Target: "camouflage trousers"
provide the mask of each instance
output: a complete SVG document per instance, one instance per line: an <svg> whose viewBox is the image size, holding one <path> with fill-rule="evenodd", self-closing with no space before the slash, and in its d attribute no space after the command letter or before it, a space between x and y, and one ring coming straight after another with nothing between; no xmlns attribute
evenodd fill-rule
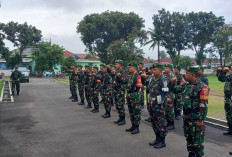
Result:
<svg viewBox="0 0 232 157"><path fill-rule="evenodd" d="M225 107L224 105L226 116L228 126L232 126L232 97L226 97L225 95Z"/></svg>
<svg viewBox="0 0 232 157"><path fill-rule="evenodd" d="M151 118L151 100L149 99L150 95L148 93L147 96L147 110Z"/></svg>
<svg viewBox="0 0 232 157"><path fill-rule="evenodd" d="M115 105L118 112L120 118L124 118L125 116L125 107L124 109L125 101L125 95L124 91L115 91Z"/></svg>
<svg viewBox="0 0 232 157"><path fill-rule="evenodd" d="M141 117L141 104L140 100L141 96L141 92L136 92L132 93L128 93L127 96L127 101L130 117L131 123L136 125L137 127L140 123Z"/></svg>
<svg viewBox="0 0 232 157"><path fill-rule="evenodd" d="M167 134L166 123L165 108L164 104L158 104L157 101L152 101L151 104L151 116L152 122L151 120L153 131L154 129L155 134L160 136L161 137L165 137Z"/></svg>
<svg viewBox="0 0 232 157"><path fill-rule="evenodd" d="M99 92L100 91L96 90L91 89L91 99L94 105L95 110L96 109L99 109Z"/></svg>
<svg viewBox="0 0 232 157"><path fill-rule="evenodd" d="M166 116L167 122L173 122L175 118L174 110L173 101L175 99L172 99L172 102L167 102L165 112L166 112Z"/></svg>
<svg viewBox="0 0 232 157"><path fill-rule="evenodd" d="M184 134L186 138L187 144L187 148L188 152L194 153L197 156L195 157L200 157L204 156L204 145L203 147L205 132L205 127L204 125L200 126L198 126L196 121L195 120L191 121L191 120L184 119Z"/></svg>
<svg viewBox="0 0 232 157"><path fill-rule="evenodd" d="M85 85L85 95L86 101L89 103L87 104L91 104L92 103L91 94L91 89L89 85Z"/></svg>
<svg viewBox="0 0 232 157"><path fill-rule="evenodd" d="M15 86L16 88L17 93L21 92L20 91L20 81L12 81L11 88L12 91L15 91Z"/></svg>
<svg viewBox="0 0 232 157"><path fill-rule="evenodd" d="M83 103L84 101L84 85L82 84L78 84L78 89L80 98Z"/></svg>
<svg viewBox="0 0 232 157"><path fill-rule="evenodd" d="M104 101L104 109L105 107L106 112L110 112L111 110L112 96L111 92L107 91L103 91L103 97L102 97Z"/></svg>
<svg viewBox="0 0 232 157"><path fill-rule="evenodd" d="M102 99L102 100L104 104L104 89L100 87L100 95Z"/></svg>
<svg viewBox="0 0 232 157"><path fill-rule="evenodd" d="M140 101L142 108L144 105L144 89L142 89L140 93L140 99L141 97Z"/></svg>
<svg viewBox="0 0 232 157"><path fill-rule="evenodd" d="M181 94L176 94L175 96L174 103L174 107L175 115L181 114L183 106L182 105L182 98Z"/></svg>
<svg viewBox="0 0 232 157"><path fill-rule="evenodd" d="M74 98L77 98L77 85L75 81L71 81L70 83L71 93Z"/></svg>

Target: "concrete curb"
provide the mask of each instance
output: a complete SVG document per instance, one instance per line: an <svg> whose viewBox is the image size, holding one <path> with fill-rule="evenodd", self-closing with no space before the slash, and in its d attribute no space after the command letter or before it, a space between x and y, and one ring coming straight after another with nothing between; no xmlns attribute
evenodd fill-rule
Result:
<svg viewBox="0 0 232 157"><path fill-rule="evenodd" d="M11 84L9 80L9 88L11 99L12 104L14 102L14 98L12 94L11 88Z"/></svg>
<svg viewBox="0 0 232 157"><path fill-rule="evenodd" d="M2 101L3 97L3 94L5 86L5 79L3 85L3 86L0 99L0 102L4 102Z"/></svg>

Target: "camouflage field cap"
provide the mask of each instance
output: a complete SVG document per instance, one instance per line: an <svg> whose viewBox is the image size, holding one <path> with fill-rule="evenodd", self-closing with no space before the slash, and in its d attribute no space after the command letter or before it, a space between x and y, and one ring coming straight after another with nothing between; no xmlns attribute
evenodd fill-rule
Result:
<svg viewBox="0 0 232 157"><path fill-rule="evenodd" d="M181 69L180 65L178 65L173 68L176 68L180 70L181 70Z"/></svg>
<svg viewBox="0 0 232 157"><path fill-rule="evenodd" d="M165 66L159 63L154 63L153 66L153 68L158 68L163 69L164 67Z"/></svg>
<svg viewBox="0 0 232 157"><path fill-rule="evenodd" d="M188 66L186 69L186 71L193 72L198 72L200 68L199 66Z"/></svg>
<svg viewBox="0 0 232 157"><path fill-rule="evenodd" d="M202 66L199 66L199 69L204 70L204 66L200 65Z"/></svg>
<svg viewBox="0 0 232 157"><path fill-rule="evenodd" d="M100 68L96 65L94 65L93 68L98 70Z"/></svg>
<svg viewBox="0 0 232 157"><path fill-rule="evenodd" d="M111 67L115 65L112 64L109 64Z"/></svg>
<svg viewBox="0 0 232 157"><path fill-rule="evenodd" d="M145 63L141 62L138 64L145 65L143 64Z"/></svg>
<svg viewBox="0 0 232 157"><path fill-rule="evenodd" d="M169 68L173 69L173 65L171 64L165 64L165 67L169 67Z"/></svg>
<svg viewBox="0 0 232 157"><path fill-rule="evenodd" d="M84 66L81 65L76 66L82 68Z"/></svg>
<svg viewBox="0 0 232 157"><path fill-rule="evenodd" d="M138 68L138 64L135 62L131 62L133 63L129 63L128 66L133 66L137 68Z"/></svg>
<svg viewBox="0 0 232 157"><path fill-rule="evenodd" d="M116 60L115 63L118 63L122 65L123 64L123 60Z"/></svg>
<svg viewBox="0 0 232 157"><path fill-rule="evenodd" d="M105 67L106 66L103 62L102 64L99 65Z"/></svg>
<svg viewBox="0 0 232 157"><path fill-rule="evenodd" d="M86 68L90 68L90 66L89 65L85 65Z"/></svg>
<svg viewBox="0 0 232 157"><path fill-rule="evenodd" d="M18 66L16 66L15 69L18 69Z"/></svg>

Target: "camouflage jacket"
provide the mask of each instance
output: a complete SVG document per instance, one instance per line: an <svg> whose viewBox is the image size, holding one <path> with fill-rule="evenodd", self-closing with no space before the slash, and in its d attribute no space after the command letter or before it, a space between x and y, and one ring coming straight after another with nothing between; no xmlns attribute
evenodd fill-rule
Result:
<svg viewBox="0 0 232 157"><path fill-rule="evenodd" d="M115 77L115 79L113 83L113 88L118 91L122 91L125 90L125 87L127 83L127 77L126 73L122 68L120 71L116 71L113 75L111 70L110 74L111 76L114 75ZM122 76L117 76L118 74L119 72L121 75Z"/></svg>
<svg viewBox="0 0 232 157"><path fill-rule="evenodd" d="M148 101L154 101L158 104L164 104L168 101L166 101L168 96L168 92L169 90L167 84L167 82L164 76L159 77L161 78L155 79L155 77L154 77L150 80L149 87L149 91L150 95L149 99L151 99ZM160 100L158 99L161 98Z"/></svg>
<svg viewBox="0 0 232 157"><path fill-rule="evenodd" d="M226 73L221 71L217 73L218 79L219 81L224 82L225 82L224 88L224 92L225 96L230 97L232 96L232 73Z"/></svg>
<svg viewBox="0 0 232 157"><path fill-rule="evenodd" d="M171 84L171 82L170 82L173 77L175 77L175 75L172 71L170 75L165 74L164 76L166 81L167 81L168 86L172 85ZM175 95L173 94L173 90L171 89L169 89L169 92L168 97L172 99L174 99Z"/></svg>
<svg viewBox="0 0 232 157"><path fill-rule="evenodd" d="M85 86L86 85L90 85L90 81L92 76L92 72L91 71L87 72L85 70L84 74L85 72L84 81Z"/></svg>
<svg viewBox="0 0 232 157"><path fill-rule="evenodd" d="M139 92L141 88L142 84L141 79L141 75L140 77L138 73L136 73L132 75L131 74L128 80L127 88L127 92L130 93L132 93ZM140 82L137 81L140 79Z"/></svg>
<svg viewBox="0 0 232 157"><path fill-rule="evenodd" d="M146 85L146 90L147 94L148 94L152 86L153 83L154 85L153 81L154 83L155 79L154 75L147 75L147 77L142 77L142 82L145 87Z"/></svg>
<svg viewBox="0 0 232 157"><path fill-rule="evenodd" d="M101 78L101 74L99 73L96 74L92 73L90 82L89 82L91 89L95 91L95 90L99 91L100 89L100 85L102 81Z"/></svg>
<svg viewBox="0 0 232 157"><path fill-rule="evenodd" d="M84 85L85 81L85 73L83 71L79 71L78 74L78 81L77 79L78 83L78 84L83 85Z"/></svg>
<svg viewBox="0 0 232 157"><path fill-rule="evenodd" d="M104 78L102 80L103 85L102 85L104 93L105 92L111 92L112 90L112 77L107 73L108 74L104 74Z"/></svg>
<svg viewBox="0 0 232 157"><path fill-rule="evenodd" d="M208 87L209 85L207 75L202 74L204 75L200 76L201 81L207 85Z"/></svg>
<svg viewBox="0 0 232 157"><path fill-rule="evenodd" d="M195 82L196 83L191 84L186 82L178 86L176 86L172 89L175 90L177 92L183 92L183 113L184 117L182 118L192 121L202 121L206 118L207 114L208 107L207 106L208 102L208 98L209 94L208 86L203 83L199 77Z"/></svg>
<svg viewBox="0 0 232 157"><path fill-rule="evenodd" d="M19 79L21 79L22 75L20 71L14 71L13 73L12 71L11 77L10 75L11 80L15 81Z"/></svg>

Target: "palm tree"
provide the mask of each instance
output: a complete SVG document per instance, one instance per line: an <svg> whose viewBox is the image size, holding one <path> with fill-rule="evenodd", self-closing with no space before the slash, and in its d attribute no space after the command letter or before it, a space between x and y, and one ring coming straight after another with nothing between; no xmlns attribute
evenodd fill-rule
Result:
<svg viewBox="0 0 232 157"><path fill-rule="evenodd" d="M156 45L158 48L158 63L160 63L160 41L159 37L158 37L156 32L155 29L153 29L149 28L148 33L151 37L151 40L147 41L144 45L152 44L151 45L149 49L150 50L151 48L153 51Z"/></svg>

